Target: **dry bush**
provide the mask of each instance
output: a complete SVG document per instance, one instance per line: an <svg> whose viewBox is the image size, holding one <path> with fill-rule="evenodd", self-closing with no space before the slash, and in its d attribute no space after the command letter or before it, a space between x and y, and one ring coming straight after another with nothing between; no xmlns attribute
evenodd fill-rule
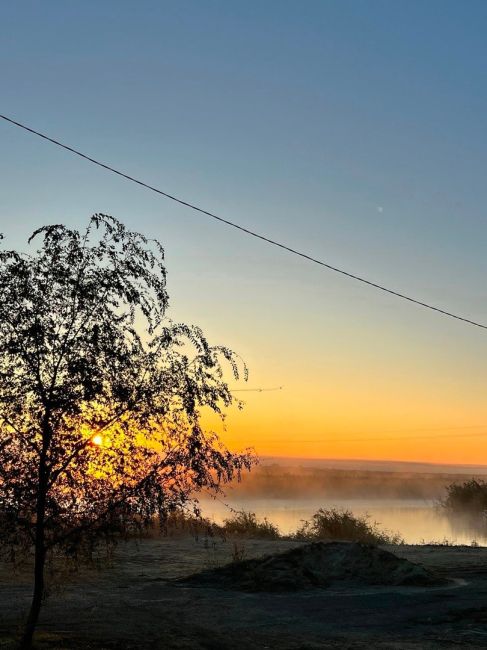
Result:
<svg viewBox="0 0 487 650"><path fill-rule="evenodd" d="M446 510L451 514L483 514L487 513L487 481L472 479L461 483L453 483L446 487L447 495L444 499L440 501L440 506Z"/></svg>
<svg viewBox="0 0 487 650"><path fill-rule="evenodd" d="M319 509L310 520L304 522L295 534L295 539L306 541L329 540L352 541L373 544L399 544L403 541L400 535L379 529L377 522L370 522L368 515L356 516L349 510L331 508L329 509Z"/></svg>
<svg viewBox="0 0 487 650"><path fill-rule="evenodd" d="M222 528L223 532L227 535L251 538L274 540L281 538L278 528L266 519L258 520L254 512L239 511L234 513L231 518L224 520Z"/></svg>
<svg viewBox="0 0 487 650"><path fill-rule="evenodd" d="M156 524L158 532L166 536L174 537L186 535L191 535L197 539L200 537L212 537L218 535L223 536L221 528L216 524L207 518L203 517L196 513L186 512L182 510L176 510L170 513Z"/></svg>

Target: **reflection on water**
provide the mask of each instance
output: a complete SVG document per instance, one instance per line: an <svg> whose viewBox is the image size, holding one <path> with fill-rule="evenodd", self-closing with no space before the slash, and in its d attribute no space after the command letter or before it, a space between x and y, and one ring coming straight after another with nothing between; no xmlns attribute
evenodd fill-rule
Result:
<svg viewBox="0 0 487 650"><path fill-rule="evenodd" d="M254 512L260 518L265 517L278 526L282 534L292 533L300 526L302 521L310 518L320 508L338 507L350 510L357 515L369 514L371 521L377 522L381 528L400 533L406 543L416 544L434 541L439 542L446 540L454 544L470 544L474 541L482 546L487 546L487 526L480 521L470 518L451 518L439 511L431 501L405 500L370 500L284 499L260 499L232 500L227 504L234 509ZM221 501L205 500L201 502L203 515L218 523L231 516L231 511Z"/></svg>

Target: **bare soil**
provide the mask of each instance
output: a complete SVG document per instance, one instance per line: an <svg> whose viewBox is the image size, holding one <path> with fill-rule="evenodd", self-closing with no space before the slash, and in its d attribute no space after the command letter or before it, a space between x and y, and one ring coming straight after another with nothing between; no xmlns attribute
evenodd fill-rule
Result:
<svg viewBox="0 0 487 650"><path fill-rule="evenodd" d="M329 648L411 650L442 648L487 648L487 548L436 546L397 546L384 549L410 562L424 566L428 572L440 578L440 584L426 586L361 584L356 581L332 581L326 586L276 592L252 592L182 580L196 573L222 566L236 558L249 559L287 551L301 545L288 541L196 539L186 537L169 537L120 543L111 561L101 556L98 565L71 573L66 570L51 581L50 592L41 615L37 646L44 649L93 649L132 650L136 649L233 650L277 648L287 650ZM0 567L0 649L11 648L28 608L31 589L29 567L15 573L9 565Z"/></svg>
<svg viewBox="0 0 487 650"><path fill-rule="evenodd" d="M204 570L181 580L181 584L217 588L222 588L252 592L283 592L327 587L346 584L350 587L367 585L382 586L386 585L431 587L448 584L447 580L422 566L376 546L360 543L334 541L329 543L315 542L262 557L233 562L221 567Z"/></svg>

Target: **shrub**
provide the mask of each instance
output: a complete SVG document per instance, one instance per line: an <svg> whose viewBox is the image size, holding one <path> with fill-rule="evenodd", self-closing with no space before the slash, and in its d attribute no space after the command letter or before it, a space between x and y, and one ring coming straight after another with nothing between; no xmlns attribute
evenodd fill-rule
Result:
<svg viewBox="0 0 487 650"><path fill-rule="evenodd" d="M395 534L379 529L377 522L370 522L368 515L356 516L349 510L331 508L329 509L320 509L312 516L311 520L305 521L295 534L295 539L308 541L327 540L353 541L374 544L398 544L403 542L399 534Z"/></svg>
<svg viewBox="0 0 487 650"><path fill-rule="evenodd" d="M218 525L206 518L198 514L177 509L168 514L158 522L155 522L159 533L169 537L190 535L197 539L200 537L212 537L222 532Z"/></svg>
<svg viewBox="0 0 487 650"><path fill-rule="evenodd" d="M274 540L279 538L280 534L278 528L266 519L258 520L254 512L238 511L230 518L225 520L222 527L224 534L251 538L270 539Z"/></svg>
<svg viewBox="0 0 487 650"><path fill-rule="evenodd" d="M487 512L487 481L472 479L461 484L453 483L446 487L447 494L446 498L440 501L440 506L451 513L456 514L462 513L467 514L478 514Z"/></svg>

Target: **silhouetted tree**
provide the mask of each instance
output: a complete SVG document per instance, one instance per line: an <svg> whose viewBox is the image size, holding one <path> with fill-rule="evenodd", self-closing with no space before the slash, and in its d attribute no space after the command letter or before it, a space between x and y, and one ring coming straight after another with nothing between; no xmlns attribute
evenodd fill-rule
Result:
<svg viewBox="0 0 487 650"><path fill-rule="evenodd" d="M205 488L214 491L252 465L251 453L233 454L221 445L216 434L204 432L199 420L202 407L219 413L233 402L220 362L228 361L235 377L240 376L234 353L224 347L210 347L200 329L167 321L165 315L168 303L162 245L128 230L112 216L94 214L84 234L57 224L36 230L28 242L41 239L40 249L31 254L7 250L0 252L0 541L4 550L33 550L35 558L33 599L20 646L30 648L42 601L46 556L55 549L74 552L82 545L136 523L143 524L191 501L192 491Z"/></svg>

